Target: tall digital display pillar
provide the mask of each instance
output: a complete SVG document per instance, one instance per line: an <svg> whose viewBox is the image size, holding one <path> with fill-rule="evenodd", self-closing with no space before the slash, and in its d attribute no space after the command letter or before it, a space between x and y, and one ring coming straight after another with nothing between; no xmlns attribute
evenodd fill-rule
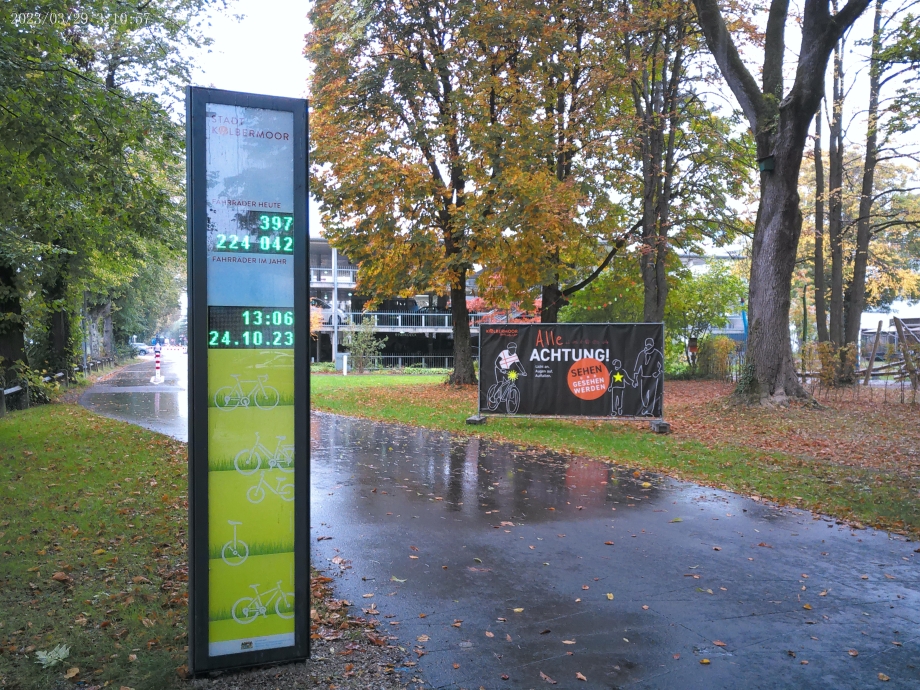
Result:
<svg viewBox="0 0 920 690"><path fill-rule="evenodd" d="M189 470L190 474L189 641L190 670L196 672L305 658L308 654L308 558L307 554L309 377L307 254L307 101L191 87L187 91L187 163L189 286Z"/></svg>

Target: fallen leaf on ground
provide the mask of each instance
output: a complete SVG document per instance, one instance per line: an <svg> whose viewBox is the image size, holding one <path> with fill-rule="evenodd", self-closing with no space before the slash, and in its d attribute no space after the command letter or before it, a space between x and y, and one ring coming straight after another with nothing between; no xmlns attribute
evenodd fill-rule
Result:
<svg viewBox="0 0 920 690"><path fill-rule="evenodd" d="M879 673L878 676L879 680L884 681L889 681L890 679L887 675L883 673Z"/></svg>
<svg viewBox="0 0 920 690"><path fill-rule="evenodd" d="M460 664L456 663L453 663L452 666L455 670L460 668Z"/></svg>
<svg viewBox="0 0 920 690"><path fill-rule="evenodd" d="M604 544L607 545L614 545L614 542L612 541L605 541Z"/></svg>
<svg viewBox="0 0 920 690"><path fill-rule="evenodd" d="M809 604L807 603L803 605L803 609L808 610L812 610L812 606Z"/></svg>
<svg viewBox="0 0 920 690"><path fill-rule="evenodd" d="M79 667L70 667L64 675L65 679L71 679L75 677L79 674Z"/></svg>
<svg viewBox="0 0 920 690"><path fill-rule="evenodd" d="M849 655L853 657L859 656L858 655L858 651L855 649L850 649L848 652Z"/></svg>
<svg viewBox="0 0 920 690"><path fill-rule="evenodd" d="M649 608L649 606L647 605L643 605L641 608L644 610L648 610Z"/></svg>
<svg viewBox="0 0 920 690"><path fill-rule="evenodd" d="M568 645L576 644L576 641L574 640L563 640L562 643Z"/></svg>
<svg viewBox="0 0 920 690"><path fill-rule="evenodd" d="M487 637L492 638L494 637L494 633L493 633L490 631L486 631L485 634Z"/></svg>
<svg viewBox="0 0 920 690"><path fill-rule="evenodd" d="M668 522L671 523L678 523L682 522L682 518L678 517L675 517Z"/></svg>
<svg viewBox="0 0 920 690"><path fill-rule="evenodd" d="M557 682L547 675L541 671L540 674L541 679L542 679L547 682L554 685L558 683Z"/></svg>
<svg viewBox="0 0 920 690"><path fill-rule="evenodd" d="M712 643L716 646L723 647L727 646L725 645L727 644L719 640L716 640Z"/></svg>
<svg viewBox="0 0 920 690"><path fill-rule="evenodd" d="M614 599L614 595L611 593L607 593L606 596L608 600L612 600Z"/></svg>
<svg viewBox="0 0 920 690"><path fill-rule="evenodd" d="M709 659L707 658L705 658L700 660L700 664L707 665L708 665L711 663Z"/></svg>
<svg viewBox="0 0 920 690"><path fill-rule="evenodd" d="M674 655L673 653L673 659L675 660L679 660L681 655L679 653L675 653Z"/></svg>
<svg viewBox="0 0 920 690"><path fill-rule="evenodd" d="M521 613L525 610L522 608L515 608L512 610L516 613Z"/></svg>
<svg viewBox="0 0 920 690"><path fill-rule="evenodd" d="M582 673L578 672L576 672L576 679L583 681L587 681L587 679Z"/></svg>
<svg viewBox="0 0 920 690"><path fill-rule="evenodd" d="M372 593L367 593L362 595L363 598L370 598L374 596L374 594Z"/></svg>

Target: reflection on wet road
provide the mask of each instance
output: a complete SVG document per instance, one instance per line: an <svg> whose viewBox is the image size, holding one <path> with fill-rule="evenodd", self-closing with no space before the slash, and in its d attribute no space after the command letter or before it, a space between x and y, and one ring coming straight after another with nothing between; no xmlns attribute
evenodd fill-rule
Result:
<svg viewBox="0 0 920 690"><path fill-rule="evenodd" d="M79 399L82 405L99 414L132 423L170 436L185 442L188 438L188 356L178 349L164 349L162 355L161 373L165 380L157 385L150 383L155 367L153 355L145 356L142 362L125 367L103 382L93 386Z"/></svg>
<svg viewBox="0 0 920 690"><path fill-rule="evenodd" d="M913 544L869 530L855 530L798 510L781 509L722 491L616 468L589 460L546 454L490 441L314 413L311 420L311 562L337 577L336 592L376 619L432 686L449 688L542 687L549 677L564 688L860 688L879 684L879 672L891 678L885 687L917 688L920 683L920 586Z"/></svg>

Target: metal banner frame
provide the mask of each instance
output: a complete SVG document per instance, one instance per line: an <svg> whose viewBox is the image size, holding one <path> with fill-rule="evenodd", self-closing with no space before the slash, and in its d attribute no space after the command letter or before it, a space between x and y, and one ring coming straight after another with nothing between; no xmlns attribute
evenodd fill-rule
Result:
<svg viewBox="0 0 920 690"><path fill-rule="evenodd" d="M308 551L309 507L309 393L308 210L308 101L187 86L186 92L187 193L189 380L189 495L189 630L188 634L189 668L193 674L276 662L302 660L309 656L309 574ZM246 651L213 653L210 633L212 540L210 520L209 473L209 404L209 353L214 352L214 331L209 328L208 191L208 105L229 106L290 114L293 122L293 212L283 212L288 234L293 268L293 316L286 306L270 305L275 311L265 313L266 317L284 314L286 331L276 331L293 340L293 451L287 445L286 472L293 472L293 496L279 480L277 493L286 501L293 501L293 611L278 609L283 596L286 607L290 593L278 588L260 608L278 611L279 618L290 619L293 612L293 643L268 648L237 646ZM262 344L263 331L247 330L239 339L257 339ZM240 320L240 314L225 316L238 307L224 307L219 317ZM259 137L258 130L236 130L236 136ZM280 241L278 233L255 238L267 242ZM269 146L260 142L249 142L249 146L260 146L264 160ZM256 599L264 594L256 590L247 615L252 616ZM236 611L239 600L230 608L237 623L241 622ZM219 548L217 555L230 565L242 563L228 561ZM276 470L281 440L272 461ZM222 350L226 352L258 352L257 350ZM248 325L251 312L245 311L243 317ZM283 213L265 213L270 220ZM264 445L275 444L271 438L264 438ZM221 473L237 479L235 471ZM288 123L286 114L276 116ZM211 135L227 134L214 129ZM268 176L271 166L262 166ZM274 583L264 582L265 591ZM257 625L242 628L255 631ZM258 269L249 276L260 276Z"/></svg>
<svg viewBox="0 0 920 690"><path fill-rule="evenodd" d="M477 413L480 419L490 416L512 416L534 418L574 418L604 420L663 420L664 344L664 323L528 323L484 322L479 325L480 374L478 378ZM644 382L654 381L654 392L643 391L628 393L627 383L639 388L639 377L626 366L627 359L634 360L646 352L649 356L645 368L656 367L651 377L641 377ZM507 341L509 347L501 351L494 363L495 375L491 373L492 362L483 358L486 351L484 334L494 340ZM528 388L537 387L544 402L538 411L524 411L532 408L517 382ZM606 331L605 338L568 339L579 331ZM538 332L535 342L518 342L524 333ZM568 386L558 381L563 368L569 369ZM579 361L591 363L581 369L574 368ZM638 331L642 331L643 346L638 344ZM622 340L609 340L617 332ZM630 408L639 410L639 414L629 414ZM623 405L628 395L632 403ZM645 405L640 401L645 397L650 399ZM629 340L628 353L623 350Z"/></svg>

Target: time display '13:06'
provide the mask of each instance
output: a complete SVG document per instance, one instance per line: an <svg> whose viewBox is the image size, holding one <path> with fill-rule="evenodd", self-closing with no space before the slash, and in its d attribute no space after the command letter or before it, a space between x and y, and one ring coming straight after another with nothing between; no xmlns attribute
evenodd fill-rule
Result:
<svg viewBox="0 0 920 690"><path fill-rule="evenodd" d="M292 309L272 308L211 306L209 309L208 348L231 349L264 348L282 348L289 349L294 347L294 313Z"/></svg>

